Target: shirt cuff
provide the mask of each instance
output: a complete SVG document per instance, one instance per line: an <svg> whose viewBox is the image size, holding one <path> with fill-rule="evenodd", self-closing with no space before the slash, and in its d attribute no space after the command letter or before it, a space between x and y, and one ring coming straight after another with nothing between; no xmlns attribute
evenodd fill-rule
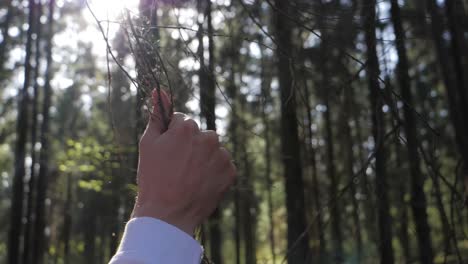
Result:
<svg viewBox="0 0 468 264"><path fill-rule="evenodd" d="M200 244L193 238L176 227L165 222L151 217L139 217L133 219L128 222L119 248L116 254L109 263L112 264L136 263L147 264L158 264L162 263L169 264L200 264L203 250Z"/></svg>

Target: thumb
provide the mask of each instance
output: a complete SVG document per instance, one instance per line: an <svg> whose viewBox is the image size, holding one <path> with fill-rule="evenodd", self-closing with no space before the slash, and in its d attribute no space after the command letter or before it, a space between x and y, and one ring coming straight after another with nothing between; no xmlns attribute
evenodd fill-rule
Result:
<svg viewBox="0 0 468 264"><path fill-rule="evenodd" d="M151 131L154 136L158 137L167 130L169 122L172 116L172 107L171 102L167 93L162 89L154 89L152 92L152 96L153 110L150 117L148 125L148 132Z"/></svg>

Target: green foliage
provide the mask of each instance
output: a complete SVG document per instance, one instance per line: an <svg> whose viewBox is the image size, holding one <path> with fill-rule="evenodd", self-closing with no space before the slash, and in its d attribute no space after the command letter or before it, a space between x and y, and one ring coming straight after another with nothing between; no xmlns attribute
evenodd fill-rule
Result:
<svg viewBox="0 0 468 264"><path fill-rule="evenodd" d="M181 6L161 5L157 13L159 38L156 42L168 72L158 76L166 87L171 81L176 111L186 112L199 121L200 59L208 66L209 58L197 58L198 34L202 34L205 43L211 36L214 44L214 67L216 85L217 127L225 147L231 151L239 172L238 185L231 190L222 204L223 215L221 229L224 238L222 249L227 264L235 263L236 256L244 263L246 250L255 250L258 263L272 263L270 230L275 238L276 263L281 263L287 252L287 213L283 171L283 156L280 139L280 90L276 65L278 52L272 24L276 13L268 1L245 1L213 1L214 35L198 30L198 23L204 16L192 2ZM140 94L107 54L101 34L80 1L61 1L58 5L51 72L53 91L51 113L47 205L49 240L47 262L65 263L65 245L69 246L68 263L105 263L114 252L116 243L131 212L137 191L136 176L138 139L143 129L137 125L147 117L145 107L137 109L147 98L147 94ZM358 263L357 234L352 197L356 197L364 250L362 263L378 263L377 201L374 160L367 161L375 149L371 128L371 110L366 78L366 70L357 60L364 62L365 47L359 3L366 1L320 1L288 1L291 5L292 48L290 59L296 105L304 186L296 186L298 192L304 192L311 250L314 259L318 259L319 241L318 219L323 220L327 254L332 254L331 209L337 206L341 215L346 263ZM441 218L441 208L450 216L461 255L468 259L467 216L458 194L463 194L463 182L460 176L460 157L449 111L450 107L433 42L427 34L426 13L415 1L400 1L403 11L414 103L413 107L418 113L416 123L423 176L436 263L444 263L444 224ZM383 143L387 148L386 168L388 177L395 254L398 263L410 263L405 259L402 212L408 211L407 228L411 261L417 259L415 221L411 213L410 165L403 128L404 120L397 121L403 114L396 71L396 49L387 1L379 1L378 46L381 77L388 80L388 89L381 89L386 99L384 118L387 132L396 129ZM23 56L27 12L26 1L13 0L15 14L9 26L11 38L7 44L6 61L0 70L0 226L7 226L14 166L15 132L17 91L22 84ZM137 77L136 67L121 17L104 17L105 12L97 10L117 60L132 76ZM339 198L331 200L327 144L328 136L334 139L335 159L333 163L338 179ZM253 215L250 221L240 213L241 227L237 227L234 203L236 189L241 198ZM332 135L327 135L324 117L326 112L324 95L329 90ZM0 234L0 263L5 262L8 228L2 228ZM247 248L243 225L254 226L255 249ZM320 54L323 35L329 38L329 55L323 63ZM43 151L39 145L28 143L26 164L30 165L32 148L38 154ZM234 231L241 233L241 256L236 255ZM459 263L453 246L446 263ZM43 91L45 65L41 65L39 91ZM0 27L4 24L5 4L0 3ZM314 186L312 158L316 161L317 186ZM441 194L436 194L433 176L439 179ZM266 154L266 131L269 135L270 159ZM271 186L267 185L266 172L270 163ZM314 187L318 189L319 209L315 204ZM346 132L350 132L351 152L347 148ZM329 80L322 81L325 63ZM352 169L347 164L350 152L353 160ZM138 23L138 9L131 12ZM37 102L41 107L43 102L41 93ZM350 108L344 107L348 99L352 101ZM442 201L442 208L436 203L439 195ZM268 203L269 194L272 199L272 208ZM29 180L29 165L25 183Z"/></svg>

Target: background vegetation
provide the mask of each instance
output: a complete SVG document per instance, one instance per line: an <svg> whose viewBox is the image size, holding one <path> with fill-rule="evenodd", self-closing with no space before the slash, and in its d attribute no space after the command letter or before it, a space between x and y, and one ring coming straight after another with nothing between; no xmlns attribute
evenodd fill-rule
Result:
<svg viewBox="0 0 468 264"><path fill-rule="evenodd" d="M145 126L149 108L148 94L153 88L162 86L173 94L175 110L189 113L204 128L218 130L224 143L231 151L239 171L238 180L219 208L200 230L199 238L213 263L466 263L468 259L468 212L466 208L466 185L468 181L468 19L465 0L314 0L264 0L133 0L95 1L69 0L1 0L0 8L0 263L106 263L114 253L133 204L136 189L135 180L139 137Z"/></svg>

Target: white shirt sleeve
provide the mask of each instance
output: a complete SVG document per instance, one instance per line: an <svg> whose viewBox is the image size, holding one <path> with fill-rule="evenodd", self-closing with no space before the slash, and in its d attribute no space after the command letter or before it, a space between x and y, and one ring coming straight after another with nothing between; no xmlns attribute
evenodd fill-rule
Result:
<svg viewBox="0 0 468 264"><path fill-rule="evenodd" d="M111 260L109 264L199 264L201 261L203 249L197 241L186 233L176 227L157 219L149 217L139 217L133 219L128 222L118 250Z"/></svg>

